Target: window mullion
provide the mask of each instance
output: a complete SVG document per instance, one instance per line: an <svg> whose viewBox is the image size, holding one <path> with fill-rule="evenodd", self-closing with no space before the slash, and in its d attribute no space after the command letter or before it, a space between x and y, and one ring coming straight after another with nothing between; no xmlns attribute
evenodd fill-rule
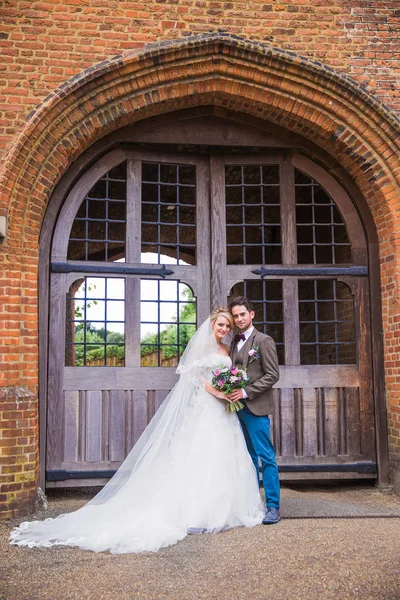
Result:
<svg viewBox="0 0 400 600"><path fill-rule="evenodd" d="M289 156L285 156L281 165L280 178L280 185L281 223L282 260L283 265L292 265L297 263L296 220L295 192L294 179L294 169Z"/></svg>
<svg viewBox="0 0 400 600"><path fill-rule="evenodd" d="M211 238L210 227L210 164L208 159L203 158L198 160L196 167L196 242L197 248L196 253L197 275L197 280L199 283L197 291L197 298L198 322L201 323L206 319L209 313L211 288L211 255L210 238Z"/></svg>
<svg viewBox="0 0 400 600"><path fill-rule="evenodd" d="M212 289L211 298L213 307L226 304L227 290L227 277L226 264L227 260L226 251L226 223L225 200L225 186L224 161L222 157L212 155L210 159L210 178L211 200L211 238L212 274L211 278L212 284Z"/></svg>
<svg viewBox="0 0 400 600"><path fill-rule="evenodd" d="M294 174L294 169L291 163L290 156L286 155L283 160L280 171L281 207L281 229L282 251L282 265L293 265L297 263L296 217ZM297 278L284 278L283 283L284 336L285 358L285 364L288 366L295 366L300 365L300 339L299 316L298 289L298 283Z"/></svg>
<svg viewBox="0 0 400 600"><path fill-rule="evenodd" d="M127 187L126 210L126 259L127 263L141 263L141 220L141 161L127 159Z"/></svg>
<svg viewBox="0 0 400 600"><path fill-rule="evenodd" d="M141 161L129 159L127 161L127 186L126 209L126 259L127 263L141 263ZM140 279L127 277L126 282L125 323L125 363L126 367L136 367L140 366L140 326L137 326L140 322Z"/></svg>

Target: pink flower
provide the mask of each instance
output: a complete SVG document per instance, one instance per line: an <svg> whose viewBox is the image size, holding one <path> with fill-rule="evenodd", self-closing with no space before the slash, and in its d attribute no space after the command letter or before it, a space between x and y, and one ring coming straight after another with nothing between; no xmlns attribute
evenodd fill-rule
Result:
<svg viewBox="0 0 400 600"><path fill-rule="evenodd" d="M216 370L214 374L217 376L220 374L220 370Z"/></svg>
<svg viewBox="0 0 400 600"><path fill-rule="evenodd" d="M234 375L236 375L238 373L238 369L234 368L231 369L231 374Z"/></svg>
<svg viewBox="0 0 400 600"><path fill-rule="evenodd" d="M223 384L223 379L222 381L221 379L217 381L217 385L220 386L224 385Z"/></svg>

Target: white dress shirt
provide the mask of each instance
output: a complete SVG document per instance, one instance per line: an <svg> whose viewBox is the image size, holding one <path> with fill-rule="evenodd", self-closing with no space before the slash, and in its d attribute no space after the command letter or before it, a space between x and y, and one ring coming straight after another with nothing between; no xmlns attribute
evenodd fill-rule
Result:
<svg viewBox="0 0 400 600"><path fill-rule="evenodd" d="M245 340L240 339L237 343L237 351L239 352L248 339L251 335L254 329L253 325L249 329L244 332L241 332L245 335ZM242 388L242 392L243 396L244 399L248 397L246 392L244 388Z"/></svg>
<svg viewBox="0 0 400 600"><path fill-rule="evenodd" d="M245 337L245 340L240 339L237 343L237 351L239 352L248 339L251 335L254 329L254 328L252 325L249 329L244 332L242 332Z"/></svg>

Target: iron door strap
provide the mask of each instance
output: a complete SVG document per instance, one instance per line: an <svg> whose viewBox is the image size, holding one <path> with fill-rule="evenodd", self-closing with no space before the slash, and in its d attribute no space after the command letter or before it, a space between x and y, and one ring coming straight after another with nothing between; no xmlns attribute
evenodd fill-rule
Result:
<svg viewBox="0 0 400 600"><path fill-rule="evenodd" d="M106 264L93 265L83 264L82 265L72 264L68 262L51 262L51 272L56 273L85 272L85 273L114 274L139 275L147 275L158 276L163 278L174 273L174 271L164 265L162 265L155 267L136 267L112 264L112 268Z"/></svg>

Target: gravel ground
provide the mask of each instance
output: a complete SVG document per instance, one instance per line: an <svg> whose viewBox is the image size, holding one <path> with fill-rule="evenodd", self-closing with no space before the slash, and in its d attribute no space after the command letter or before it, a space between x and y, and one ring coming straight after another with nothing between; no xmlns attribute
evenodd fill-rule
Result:
<svg viewBox="0 0 400 600"><path fill-rule="evenodd" d="M400 518L384 518L384 514L400 514L400 499L390 494L382 494L376 488L347 485L335 488L316 488L293 486L283 489L283 503L288 517L275 526L260 526L250 529L240 528L217 534L192 535L175 545L155 553L115 556L108 553L97 554L72 548L29 549L9 546L8 539L9 530L22 519L0 523L0 600L164 600L212 600L323 600L327 599L344 600L400 600ZM92 491L65 491L49 492L50 508L37 516L50 516L76 509L89 499ZM298 519L298 514L307 515L307 508L314 508L314 514L340 515L347 512L360 515L355 518ZM381 514L381 518L368 518L370 513Z"/></svg>

